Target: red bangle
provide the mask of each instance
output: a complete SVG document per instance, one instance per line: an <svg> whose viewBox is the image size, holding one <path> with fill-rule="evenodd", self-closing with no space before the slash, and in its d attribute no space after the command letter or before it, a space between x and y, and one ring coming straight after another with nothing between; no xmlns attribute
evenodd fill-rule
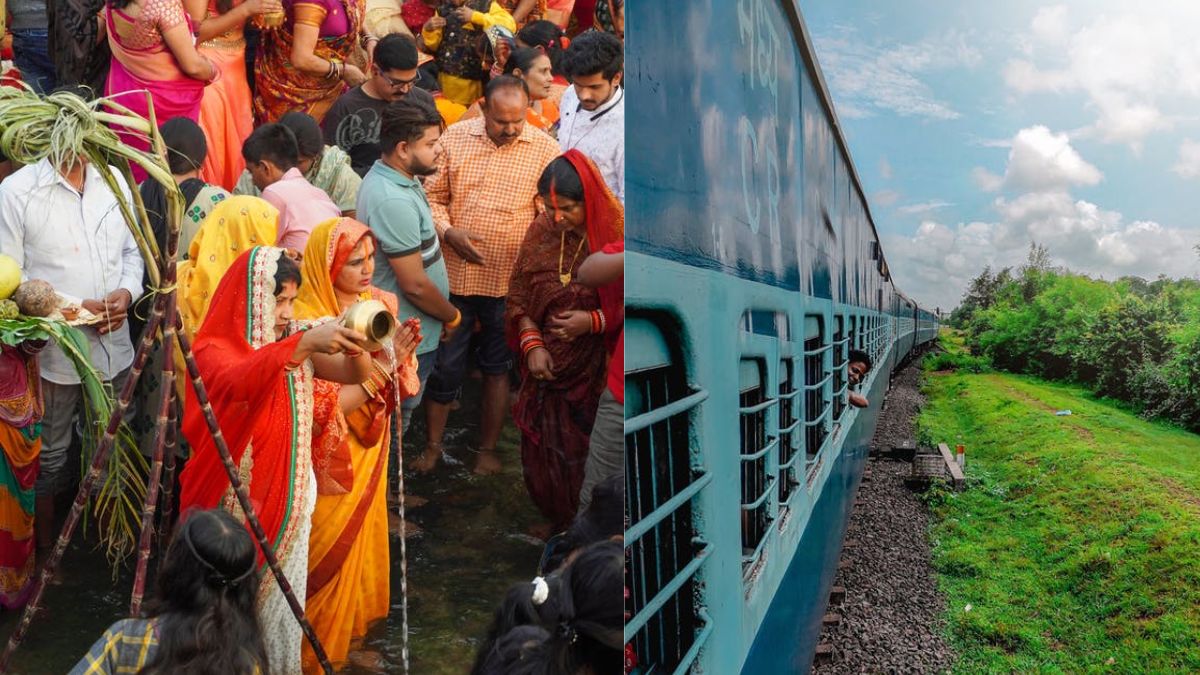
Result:
<svg viewBox="0 0 1200 675"><path fill-rule="evenodd" d="M300 367L303 363L303 361L298 361L294 359L290 359L285 365L285 370L294 370Z"/></svg>

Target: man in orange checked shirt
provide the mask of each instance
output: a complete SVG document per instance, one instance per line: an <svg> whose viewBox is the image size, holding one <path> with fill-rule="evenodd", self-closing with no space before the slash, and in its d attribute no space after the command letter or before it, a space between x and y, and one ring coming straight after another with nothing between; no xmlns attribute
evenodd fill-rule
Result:
<svg viewBox="0 0 1200 675"><path fill-rule="evenodd" d="M485 90L483 116L450 126L440 140L443 150L439 171L425 183L436 229L441 238L451 293L450 300L461 313L463 326L482 325L477 361L484 378L477 473L490 475L501 468L495 449L508 407L508 374L512 361L504 330L505 302L513 269L526 231L536 214L537 182L546 166L559 154L559 146L550 136L525 123L530 92L523 81L510 75L491 79ZM457 331L439 346L435 366L427 385L426 400L429 445L413 467L418 471L431 471L441 457L444 432L451 405L458 398L466 369L472 333L469 329Z"/></svg>

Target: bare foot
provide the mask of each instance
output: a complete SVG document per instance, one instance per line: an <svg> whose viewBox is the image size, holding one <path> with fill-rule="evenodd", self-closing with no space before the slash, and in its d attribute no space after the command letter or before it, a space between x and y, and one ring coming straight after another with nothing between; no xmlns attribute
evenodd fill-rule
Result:
<svg viewBox="0 0 1200 675"><path fill-rule="evenodd" d="M412 467L415 472L422 474L432 471L437 465L442 456L443 448L439 445L430 444L421 455L412 463Z"/></svg>
<svg viewBox="0 0 1200 675"><path fill-rule="evenodd" d="M493 475L499 473L503 467L500 458L494 450L480 450L477 462L473 472L478 475Z"/></svg>
<svg viewBox="0 0 1200 675"><path fill-rule="evenodd" d="M371 650L362 650L360 651L351 651L348 655L348 662L355 667L359 669L374 673L387 673L387 664L383 657L379 652Z"/></svg>
<svg viewBox="0 0 1200 675"><path fill-rule="evenodd" d="M424 530L414 522L406 520L402 521L396 512L389 512L388 517L389 531L392 536L398 538L401 536L401 522L404 524L404 536L406 539L421 534Z"/></svg>
<svg viewBox="0 0 1200 675"><path fill-rule="evenodd" d="M461 409L461 402L457 399L448 404L448 406L451 411L456 411Z"/></svg>
<svg viewBox="0 0 1200 675"><path fill-rule="evenodd" d="M426 498L410 494L405 494L405 504L406 508L418 508L427 504L429 500Z"/></svg>

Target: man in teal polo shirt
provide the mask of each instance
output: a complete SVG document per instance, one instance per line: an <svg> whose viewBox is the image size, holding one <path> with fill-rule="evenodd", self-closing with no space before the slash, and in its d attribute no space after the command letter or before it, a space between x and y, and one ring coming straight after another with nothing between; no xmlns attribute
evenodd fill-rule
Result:
<svg viewBox="0 0 1200 675"><path fill-rule="evenodd" d="M431 211L423 188L415 177L433 174L438 166L442 120L435 107L407 98L389 105L383 112L380 133L381 157L366 174L358 193L357 217L370 228L378 242L373 285L396 294L399 301L399 321L415 316L420 319L423 338L417 350L418 368L421 389L416 396L403 400L401 407L401 435L407 430L413 409L420 403L428 377L433 367L439 342L459 327L462 314L448 301L449 283Z"/></svg>

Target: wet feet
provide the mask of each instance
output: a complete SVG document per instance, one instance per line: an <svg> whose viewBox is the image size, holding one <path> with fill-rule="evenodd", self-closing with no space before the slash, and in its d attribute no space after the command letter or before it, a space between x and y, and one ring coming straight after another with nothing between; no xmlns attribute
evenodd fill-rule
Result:
<svg viewBox="0 0 1200 675"><path fill-rule="evenodd" d="M497 453L493 450L479 450L478 459L474 471L475 474L484 476L498 474L502 469L502 463Z"/></svg>
<svg viewBox="0 0 1200 675"><path fill-rule="evenodd" d="M426 498L410 494L405 495L405 509L415 509L428 504L429 500ZM399 496L393 492L389 491L387 498L387 505L389 509L398 509L400 502Z"/></svg>
<svg viewBox="0 0 1200 675"><path fill-rule="evenodd" d="M421 455L412 464L412 468L416 473L421 474L428 473L436 467L443 454L443 450L441 444L429 444Z"/></svg>
<svg viewBox="0 0 1200 675"><path fill-rule="evenodd" d="M347 657L348 663L357 669L372 673L387 673L387 663L381 654L377 651L364 649L350 652Z"/></svg>
<svg viewBox="0 0 1200 675"><path fill-rule="evenodd" d="M412 521L406 520L402 521L397 513L393 512L389 512L388 517L388 529L392 537L399 538L402 536L407 539L417 536L423 533L423 529L418 525ZM404 526L402 535L401 528L401 522Z"/></svg>

